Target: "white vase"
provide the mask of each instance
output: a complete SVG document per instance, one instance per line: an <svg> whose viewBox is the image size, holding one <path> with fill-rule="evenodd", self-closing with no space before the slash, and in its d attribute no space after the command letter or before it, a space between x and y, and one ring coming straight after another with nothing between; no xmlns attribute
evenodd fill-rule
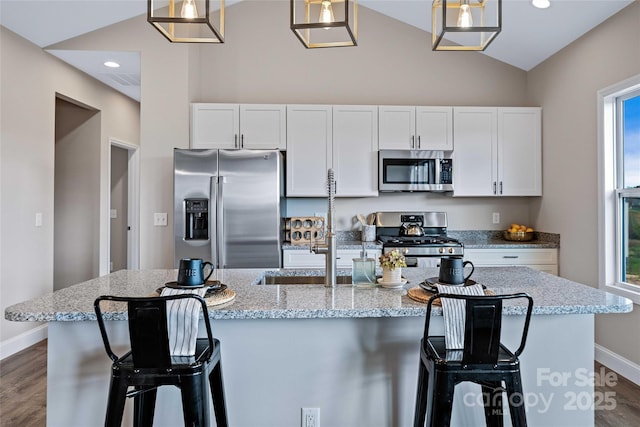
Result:
<svg viewBox="0 0 640 427"><path fill-rule="evenodd" d="M384 267L383 270L382 282L385 283L400 283L401 281L401 268L389 269L391 268Z"/></svg>

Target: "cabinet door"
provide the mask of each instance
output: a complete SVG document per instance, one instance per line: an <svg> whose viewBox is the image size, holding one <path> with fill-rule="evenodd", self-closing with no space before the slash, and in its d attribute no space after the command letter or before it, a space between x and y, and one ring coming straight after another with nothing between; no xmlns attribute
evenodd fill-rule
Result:
<svg viewBox="0 0 640 427"><path fill-rule="evenodd" d="M331 162L332 154L332 107L324 105L287 105L287 144L286 169L287 173L286 186L288 197L327 197L327 171Z"/></svg>
<svg viewBox="0 0 640 427"><path fill-rule="evenodd" d="M407 150L416 148L415 131L415 107L411 106L379 106L379 149L405 149Z"/></svg>
<svg viewBox="0 0 640 427"><path fill-rule="evenodd" d="M245 105L240 105L240 148L251 149L271 149L286 150L286 109L285 105L268 104L247 104Z"/></svg>
<svg viewBox="0 0 640 427"><path fill-rule="evenodd" d="M497 185L497 108L487 107L454 107L454 114L453 131L455 149L453 157L453 174L454 196L494 196Z"/></svg>
<svg viewBox="0 0 640 427"><path fill-rule="evenodd" d="M453 107L416 107L416 136L417 134L416 148L424 150L453 150Z"/></svg>
<svg viewBox="0 0 640 427"><path fill-rule="evenodd" d="M213 149L217 148L226 149L232 149L239 148L239 104L225 104L193 103L191 107L191 148L202 148Z"/></svg>
<svg viewBox="0 0 640 427"><path fill-rule="evenodd" d="M346 197L378 196L378 161L377 157L378 145L378 112L376 106L333 106L333 132L332 165L336 178L336 196Z"/></svg>
<svg viewBox="0 0 640 427"><path fill-rule="evenodd" d="M542 196L541 145L541 108L498 108L498 170L499 194L505 196Z"/></svg>

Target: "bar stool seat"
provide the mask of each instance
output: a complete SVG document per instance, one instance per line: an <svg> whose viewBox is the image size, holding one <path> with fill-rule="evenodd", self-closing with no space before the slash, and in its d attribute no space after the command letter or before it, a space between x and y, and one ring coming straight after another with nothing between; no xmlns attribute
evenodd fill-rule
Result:
<svg viewBox="0 0 640 427"><path fill-rule="evenodd" d="M506 391L512 425L516 427L527 427L526 417L520 371L520 362L518 357L524 349L533 303L532 297L522 293L508 295L490 296L479 296L444 294L436 294L429 299L427 309L424 334L421 343L418 385L413 427L428 427L446 427L450 425L455 385L464 382L473 382L482 386L486 426L503 427L503 416L502 394ZM432 303L441 298L465 299L464 342L464 349L446 349L446 336L429 336L429 329ZM500 338L503 300L521 298L527 300L527 309L520 346L514 353L500 343Z"/></svg>
<svg viewBox="0 0 640 427"><path fill-rule="evenodd" d="M121 427L126 397L134 397L134 426L152 426L158 387L169 385L178 387L181 391L184 425L205 427L210 425L209 394L210 389L217 427L228 427L223 383L219 341L212 336L206 304L203 298L197 295L185 294L144 298L134 298L110 296L101 296L95 300L94 307L106 352L112 360L111 379L105 421L107 427ZM195 354L191 356L176 356L170 354L167 321L167 301L191 298L202 306L208 338L197 338ZM101 308L102 301L123 302L127 304L131 350L120 356L113 353L108 337Z"/></svg>

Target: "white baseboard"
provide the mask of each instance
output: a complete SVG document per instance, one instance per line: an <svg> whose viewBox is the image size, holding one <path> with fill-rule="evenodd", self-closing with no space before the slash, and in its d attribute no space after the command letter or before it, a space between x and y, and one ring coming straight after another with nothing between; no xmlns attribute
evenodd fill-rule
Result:
<svg viewBox="0 0 640 427"><path fill-rule="evenodd" d="M47 324L43 324L10 339L0 342L0 360L1 360L29 347L47 338L48 335L47 330Z"/></svg>
<svg viewBox="0 0 640 427"><path fill-rule="evenodd" d="M602 364L638 385L640 385L640 365L637 364L621 356L602 346L595 344L595 360Z"/></svg>

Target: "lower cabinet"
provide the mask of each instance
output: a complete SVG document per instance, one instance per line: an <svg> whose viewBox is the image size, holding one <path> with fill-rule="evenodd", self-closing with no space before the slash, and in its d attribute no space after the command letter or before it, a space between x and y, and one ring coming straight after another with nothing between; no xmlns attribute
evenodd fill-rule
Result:
<svg viewBox="0 0 640 427"><path fill-rule="evenodd" d="M322 254L317 254L301 249L283 249L283 268L325 268L325 256ZM338 257L337 262L337 268L352 268L352 259L360 257L361 249L338 249L337 254ZM382 250L376 249L367 249L367 257L377 259L380 255Z"/></svg>
<svg viewBox="0 0 640 427"><path fill-rule="evenodd" d="M464 249L464 259L472 262L475 267L498 266L525 266L555 275L558 275L558 253L557 249Z"/></svg>

